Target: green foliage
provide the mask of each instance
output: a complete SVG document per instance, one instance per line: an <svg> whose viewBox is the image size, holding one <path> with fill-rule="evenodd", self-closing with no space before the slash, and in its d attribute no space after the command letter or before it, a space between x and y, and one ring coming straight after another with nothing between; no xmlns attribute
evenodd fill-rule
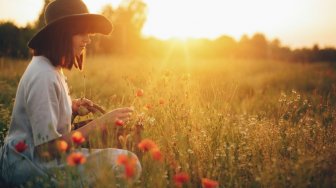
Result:
<svg viewBox="0 0 336 188"><path fill-rule="evenodd" d="M29 39L33 36L34 31L28 26L24 28L18 28L17 26L10 22L6 22L4 23L0 23L0 57L9 56L7 57L12 57L27 58L29 54L29 52L27 48L27 43Z"/></svg>
<svg viewBox="0 0 336 188"><path fill-rule="evenodd" d="M0 114L0 145L2 145L5 137L7 133L9 122L10 124L10 117L12 109L16 91L19 80L24 70L26 65L26 61L11 59L0 58Z"/></svg>

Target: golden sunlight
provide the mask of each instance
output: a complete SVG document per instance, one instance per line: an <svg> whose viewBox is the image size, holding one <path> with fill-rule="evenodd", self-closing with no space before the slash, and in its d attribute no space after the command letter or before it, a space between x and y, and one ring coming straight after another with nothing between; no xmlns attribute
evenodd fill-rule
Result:
<svg viewBox="0 0 336 188"><path fill-rule="evenodd" d="M83 1L87 6L90 12L93 13L100 13L102 9L102 5L103 6L107 4L111 4L114 8L118 6L122 0L83 0Z"/></svg>
<svg viewBox="0 0 336 188"><path fill-rule="evenodd" d="M257 32L260 32L271 38L279 37L285 39L284 43L291 43L295 45L304 45L311 44L312 37L306 36L306 40L302 40L301 36L309 31L316 30L316 27L323 28L324 31L335 31L336 27L329 23L336 17L330 13L333 12L331 4L336 6L336 1L326 0L322 1L312 0L284 0L280 1L272 0L238 0L234 1L220 0L171 0L167 1L147 0L148 8L148 18L143 30L143 34L149 36L154 36L162 39L175 38L201 37L208 38L215 38L224 34L232 36L238 39L244 34L252 35ZM323 38L321 34L317 40L323 43L328 43L331 38Z"/></svg>
<svg viewBox="0 0 336 188"><path fill-rule="evenodd" d="M192 37L202 37L213 38L224 33L236 37L246 33L262 32L274 34L283 32L294 26L298 22L303 25L309 22L309 19L302 19L304 11L313 10L308 1L304 6L308 6L308 9L296 9L303 5L298 1L285 0L281 1L260 0L250 1L236 0L238 1L228 1L214 0L210 1L200 0L196 1L188 0L181 1L177 0L165 1L147 0L149 6L148 15L148 21L144 29L144 34L154 35L160 38L166 38L175 37L179 38Z"/></svg>
<svg viewBox="0 0 336 188"><path fill-rule="evenodd" d="M315 43L327 46L334 46L336 42L334 35L336 31L336 24L330 24L336 22L336 14L334 10L336 4L335 0L244 0L237 0L233 1L225 0L142 0L147 6L147 18L142 30L143 36L153 36L160 39L178 38L184 40L188 38L216 38L221 35L228 35L238 39L244 34L251 36L256 33L262 33L270 39L278 38L285 44L295 47L310 46ZM23 26L28 23L34 23L40 13L43 4L43 0L0 0L0 7L7 7L1 9L0 14L0 21L8 20L12 21L18 25ZM104 5L111 4L113 8L117 8L120 3L128 0L82 0L86 3L91 13L100 13ZM27 7L31 11L26 11Z"/></svg>

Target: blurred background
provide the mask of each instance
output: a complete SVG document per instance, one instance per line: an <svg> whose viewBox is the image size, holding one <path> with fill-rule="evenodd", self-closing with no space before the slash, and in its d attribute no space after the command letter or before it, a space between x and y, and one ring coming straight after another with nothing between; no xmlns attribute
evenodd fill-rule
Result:
<svg viewBox="0 0 336 188"><path fill-rule="evenodd" d="M175 0L167 1L141 0L84 0L91 12L103 14L115 24L115 30L110 36L97 35L88 49L88 55L111 54L133 56L163 56L182 57L186 55L196 57L220 57L258 59L269 59L301 62L336 61L336 53L335 49L336 41L335 35L336 31L336 14L332 9L336 6L336 1L330 0L317 1L319 0L275 1L260 0L250 1L242 0L234 1L198 0L194 1L188 0L179 1ZM0 0L0 57L28 58L30 55L26 44L33 34L44 26L43 10L50 0Z"/></svg>

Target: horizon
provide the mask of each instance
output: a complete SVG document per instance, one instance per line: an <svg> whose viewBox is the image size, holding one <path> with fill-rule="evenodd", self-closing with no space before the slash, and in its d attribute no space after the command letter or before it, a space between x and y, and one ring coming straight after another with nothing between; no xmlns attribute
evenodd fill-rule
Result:
<svg viewBox="0 0 336 188"><path fill-rule="evenodd" d="M201 0L193 1L189 0L179 1L175 0L165 1L143 0L147 5L147 20L142 30L143 37L152 37L163 40L176 39L186 40L190 38L206 38L213 40L221 36L230 36L238 42L243 35L251 37L256 33L260 33L264 35L269 42L275 39L280 40L282 46L286 46L293 48L311 47L316 44L321 48L336 46L336 37L333 36L336 32L336 25L331 23L336 23L336 12L332 11L332 7L336 7L336 1L330 0L325 0L321 1L315 0L298 0L294 2L286 0L280 2L265 0L256 0L252 2L248 1L240 0L232 2L211 0L209 1ZM25 0L24 2L17 0L0 0L0 7L8 7L0 12L0 21L11 21L21 27L34 22L37 18L42 8L44 1ZM91 13L99 13L103 5L110 4L114 9L120 4L121 0L82 0L86 3ZM28 6L29 10L28 15L23 15L11 14L14 12L23 12ZM19 11L13 11L15 7ZM171 9L175 15L173 17Z"/></svg>

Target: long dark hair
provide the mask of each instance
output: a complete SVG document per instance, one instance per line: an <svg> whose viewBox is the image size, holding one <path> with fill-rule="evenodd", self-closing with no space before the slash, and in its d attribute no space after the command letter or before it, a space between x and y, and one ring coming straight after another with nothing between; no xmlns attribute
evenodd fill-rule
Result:
<svg viewBox="0 0 336 188"><path fill-rule="evenodd" d="M78 58L74 54L72 42L72 37L77 34L86 33L87 28L80 27L80 29L74 25L70 25L66 24L56 29L51 30L46 34L45 41L40 46L33 50L33 55L36 56L42 55L49 59L55 67L59 66L71 70L73 66L81 70L83 69L83 65L85 53L84 51Z"/></svg>

